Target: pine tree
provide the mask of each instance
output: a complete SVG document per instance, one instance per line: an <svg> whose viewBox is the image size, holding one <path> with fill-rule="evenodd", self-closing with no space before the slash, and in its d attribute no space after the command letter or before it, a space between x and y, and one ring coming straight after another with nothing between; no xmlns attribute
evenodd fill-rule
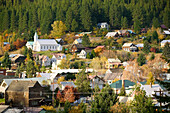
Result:
<svg viewBox="0 0 170 113"><path fill-rule="evenodd" d="M19 27L18 28L21 33L23 29L22 25L23 27L23 16L21 10L19 13L19 20L18 25Z"/></svg>
<svg viewBox="0 0 170 113"><path fill-rule="evenodd" d="M86 56L87 59L90 59L90 56L89 51Z"/></svg>
<svg viewBox="0 0 170 113"><path fill-rule="evenodd" d="M90 41L89 37L85 34L82 39L82 44L86 47L88 47L90 45Z"/></svg>
<svg viewBox="0 0 170 113"><path fill-rule="evenodd" d="M18 66L16 70L15 77L19 77L20 75L20 66Z"/></svg>
<svg viewBox="0 0 170 113"><path fill-rule="evenodd" d="M155 40L157 44L158 40L158 35L157 31L154 31L152 35L152 43L154 41L155 43Z"/></svg>
<svg viewBox="0 0 170 113"><path fill-rule="evenodd" d="M131 104L131 109L132 113L137 113L135 112L140 113L146 113L144 112L154 113L154 111L151 97L147 97L146 94L146 92L142 90L141 91L139 87L139 91L137 91L138 87L136 90L136 92L137 92L134 99Z"/></svg>
<svg viewBox="0 0 170 113"><path fill-rule="evenodd" d="M165 59L169 64L170 60L170 47L168 42L167 41L163 49L162 55L163 59Z"/></svg>
<svg viewBox="0 0 170 113"><path fill-rule="evenodd" d="M65 47L62 48L62 53L65 53Z"/></svg>
<svg viewBox="0 0 170 113"><path fill-rule="evenodd" d="M8 68L11 69L11 60L10 60L8 52L5 52L4 59L2 61L2 67Z"/></svg>
<svg viewBox="0 0 170 113"><path fill-rule="evenodd" d="M27 57L28 55L30 59L33 60L33 55L31 47L30 49L29 47L28 52Z"/></svg>
<svg viewBox="0 0 170 113"><path fill-rule="evenodd" d="M64 113L68 113L71 108L71 106L70 102L66 101L64 105Z"/></svg>
<svg viewBox="0 0 170 113"><path fill-rule="evenodd" d="M150 58L150 60L154 60L155 58L155 57L154 53L153 53Z"/></svg>
<svg viewBox="0 0 170 113"><path fill-rule="evenodd" d="M26 56L28 52L28 49L25 45L24 47L24 51L23 55Z"/></svg>
<svg viewBox="0 0 170 113"><path fill-rule="evenodd" d="M146 63L146 59L144 54L140 53L137 59L138 65L141 66Z"/></svg>
<svg viewBox="0 0 170 113"><path fill-rule="evenodd" d="M134 22L134 29L135 33L139 34L140 32L141 27L140 22L138 19L135 19Z"/></svg>
<svg viewBox="0 0 170 113"><path fill-rule="evenodd" d="M78 31L78 27L79 27L77 22L74 18L71 24L71 30L74 32Z"/></svg>
<svg viewBox="0 0 170 113"><path fill-rule="evenodd" d="M146 42L145 40L144 45L143 52L146 54L148 54L150 51L151 46L150 45L147 40Z"/></svg>
<svg viewBox="0 0 170 113"><path fill-rule="evenodd" d="M24 12L22 25L24 31L27 32L28 28L28 25L27 20L28 22L27 12Z"/></svg>
<svg viewBox="0 0 170 113"><path fill-rule="evenodd" d="M73 18L73 12L71 8L71 6L66 13L66 19L65 23L68 31L69 30L70 31L71 30L71 26Z"/></svg>
<svg viewBox="0 0 170 113"><path fill-rule="evenodd" d="M152 21L153 22L153 26L156 28L158 28L160 25L158 18L154 17Z"/></svg>
<svg viewBox="0 0 170 113"><path fill-rule="evenodd" d="M90 87L90 83L87 78L87 76L85 72L85 69L81 69L83 70L77 75L76 76L76 84L79 92L84 92L89 93L91 89ZM86 96L88 95L83 94Z"/></svg>
<svg viewBox="0 0 170 113"><path fill-rule="evenodd" d="M92 59L96 57L96 54L94 50L92 50L90 57Z"/></svg>
<svg viewBox="0 0 170 113"><path fill-rule="evenodd" d="M16 21L15 10L12 10L11 19L11 26L10 27L11 31L15 31L16 29Z"/></svg>
<svg viewBox="0 0 170 113"><path fill-rule="evenodd" d="M80 16L83 27L83 29L87 31L91 30L92 20L91 19L91 15L88 5L87 4L81 7L81 11Z"/></svg>
<svg viewBox="0 0 170 113"><path fill-rule="evenodd" d="M36 67L35 69L34 62L31 60L29 60L26 65L27 67L26 68L26 72L27 78L31 78L35 76L36 72Z"/></svg>
<svg viewBox="0 0 170 113"><path fill-rule="evenodd" d="M10 26L9 16L8 11L9 10L5 10L4 12L3 23L3 30L8 30Z"/></svg>
<svg viewBox="0 0 170 113"><path fill-rule="evenodd" d="M100 113L102 111L104 113L108 113L110 109L111 105L112 106L118 101L117 96L108 84L101 90L101 91L100 93L96 93L94 96L94 100L91 104L91 112L94 113Z"/></svg>

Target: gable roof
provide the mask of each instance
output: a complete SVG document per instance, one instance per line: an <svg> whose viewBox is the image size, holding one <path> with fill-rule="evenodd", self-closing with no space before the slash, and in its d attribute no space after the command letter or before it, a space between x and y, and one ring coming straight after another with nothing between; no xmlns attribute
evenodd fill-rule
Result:
<svg viewBox="0 0 170 113"><path fill-rule="evenodd" d="M44 55L39 55L39 60L46 61L48 60L48 56Z"/></svg>
<svg viewBox="0 0 170 113"><path fill-rule="evenodd" d="M140 44L135 45L138 47L144 47L144 44L140 43Z"/></svg>
<svg viewBox="0 0 170 113"><path fill-rule="evenodd" d="M114 59L116 58L108 58L108 62L111 63L121 63L121 62L118 58Z"/></svg>
<svg viewBox="0 0 170 113"><path fill-rule="evenodd" d="M37 82L38 81L22 81L14 80L14 82L13 80L9 86L6 91L17 91L15 92L22 91L29 91L29 87L33 87Z"/></svg>
<svg viewBox="0 0 170 113"><path fill-rule="evenodd" d="M106 35L106 37L113 37L119 32L108 32Z"/></svg>
<svg viewBox="0 0 170 113"><path fill-rule="evenodd" d="M134 43L124 43L122 47L129 47Z"/></svg>
<svg viewBox="0 0 170 113"><path fill-rule="evenodd" d="M127 30L119 30L118 32L119 34L123 34L127 32Z"/></svg>
<svg viewBox="0 0 170 113"><path fill-rule="evenodd" d="M78 49L84 49L85 47L81 44L73 44L72 48L74 46L78 47L76 48Z"/></svg>
<svg viewBox="0 0 170 113"><path fill-rule="evenodd" d="M52 56L53 54L56 58L60 58L66 54L63 53L52 53Z"/></svg>
<svg viewBox="0 0 170 113"><path fill-rule="evenodd" d="M153 95L155 92L153 91L159 91L160 89L163 90L159 84L155 84L154 86L153 84L151 89L150 85L141 85L141 89L145 90L147 96L149 97L149 96L153 97L152 93Z"/></svg>
<svg viewBox="0 0 170 113"><path fill-rule="evenodd" d="M162 43L166 43L166 42L170 43L170 40L164 40L160 42Z"/></svg>
<svg viewBox="0 0 170 113"><path fill-rule="evenodd" d="M40 77L36 78L27 78L21 79L21 78L7 79L3 79L4 82L9 86L13 80L24 81L37 81L41 84L43 80L47 80L47 78L43 77Z"/></svg>
<svg viewBox="0 0 170 113"><path fill-rule="evenodd" d="M51 45L57 45L57 41L56 43L55 39L38 39L37 42L38 40L39 44L46 45L46 44Z"/></svg>
<svg viewBox="0 0 170 113"><path fill-rule="evenodd" d="M122 80L119 80L115 82L110 85L112 89L113 88L122 88ZM124 80L124 83L125 87L134 86L135 84L135 83L128 80Z"/></svg>
<svg viewBox="0 0 170 113"><path fill-rule="evenodd" d="M34 41L27 41L27 43L30 43L28 44L33 45Z"/></svg>
<svg viewBox="0 0 170 113"><path fill-rule="evenodd" d="M170 35L170 31L168 30L164 30L163 32L165 33L163 34Z"/></svg>

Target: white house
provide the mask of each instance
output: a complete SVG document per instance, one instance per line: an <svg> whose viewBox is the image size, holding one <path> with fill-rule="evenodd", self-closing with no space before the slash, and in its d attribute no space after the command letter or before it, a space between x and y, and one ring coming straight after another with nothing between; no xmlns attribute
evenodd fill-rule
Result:
<svg viewBox="0 0 170 113"><path fill-rule="evenodd" d="M26 48L32 48L34 52L35 51L48 51L46 50L57 51L55 50L60 51L62 50L62 47L59 43L58 45L55 39L38 39L38 37L37 32L35 32L33 45L32 46L32 42L27 42L26 46L28 47Z"/></svg>
<svg viewBox="0 0 170 113"><path fill-rule="evenodd" d="M114 37L118 36L118 32L108 32L106 35L106 37Z"/></svg>
<svg viewBox="0 0 170 113"><path fill-rule="evenodd" d="M26 46L29 50L29 48L33 49L33 43L35 42L31 41L28 41L26 44Z"/></svg>
<svg viewBox="0 0 170 113"><path fill-rule="evenodd" d="M58 54L54 53L51 59L52 65L52 69L59 69L58 66L60 64L61 60L65 58L66 60L66 55L62 53L56 53Z"/></svg>
<svg viewBox="0 0 170 113"><path fill-rule="evenodd" d="M167 42L170 44L170 40L164 40L162 41L161 42L161 47L164 47Z"/></svg>
<svg viewBox="0 0 170 113"><path fill-rule="evenodd" d="M98 23L97 26L101 29L107 28L105 29L109 30L109 24L108 26L107 22L102 22L104 23Z"/></svg>
<svg viewBox="0 0 170 113"><path fill-rule="evenodd" d="M124 43L124 45L122 47L123 50L129 52L133 52L137 51L137 46L132 43Z"/></svg>
<svg viewBox="0 0 170 113"><path fill-rule="evenodd" d="M86 59L86 56L87 54L85 50L81 50L80 54L77 54L77 57L80 58Z"/></svg>

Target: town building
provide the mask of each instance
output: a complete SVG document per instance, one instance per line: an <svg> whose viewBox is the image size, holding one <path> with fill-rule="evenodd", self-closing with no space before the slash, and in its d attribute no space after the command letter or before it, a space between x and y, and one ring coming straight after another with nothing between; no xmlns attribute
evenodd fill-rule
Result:
<svg viewBox="0 0 170 113"><path fill-rule="evenodd" d="M97 27L101 29L105 29L109 30L109 26L107 22L102 22L104 23L99 23L98 22Z"/></svg>
<svg viewBox="0 0 170 113"><path fill-rule="evenodd" d="M13 106L14 107L22 107L24 106L29 107L38 106L42 105L40 103L44 98L45 100L43 88L38 82L39 81L22 81L14 80L14 82L13 80L7 89L6 88L5 95L5 104L9 104Z"/></svg>
<svg viewBox="0 0 170 113"><path fill-rule="evenodd" d="M61 51L62 49L62 47L59 43L58 45L55 39L38 39L38 36L36 31L34 37L34 42L27 42L26 44L27 48L32 48L34 52L35 51L45 51L49 50L54 51Z"/></svg>
<svg viewBox="0 0 170 113"><path fill-rule="evenodd" d="M170 40L165 40L161 41L161 47L164 47L166 43L169 43L170 45Z"/></svg>
<svg viewBox="0 0 170 113"><path fill-rule="evenodd" d="M136 52L137 50L137 48L135 44L131 43L124 43L124 45L122 47L123 50L129 52Z"/></svg>

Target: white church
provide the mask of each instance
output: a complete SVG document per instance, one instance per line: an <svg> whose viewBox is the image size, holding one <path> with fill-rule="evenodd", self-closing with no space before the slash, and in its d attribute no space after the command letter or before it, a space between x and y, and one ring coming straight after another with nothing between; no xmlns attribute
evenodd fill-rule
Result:
<svg viewBox="0 0 170 113"><path fill-rule="evenodd" d="M49 50L54 51L61 51L62 50L62 46L61 45L57 43L55 39L38 39L37 31L36 33L35 31L34 40L35 41L28 41L26 44L27 48L30 48L34 51L45 51Z"/></svg>

